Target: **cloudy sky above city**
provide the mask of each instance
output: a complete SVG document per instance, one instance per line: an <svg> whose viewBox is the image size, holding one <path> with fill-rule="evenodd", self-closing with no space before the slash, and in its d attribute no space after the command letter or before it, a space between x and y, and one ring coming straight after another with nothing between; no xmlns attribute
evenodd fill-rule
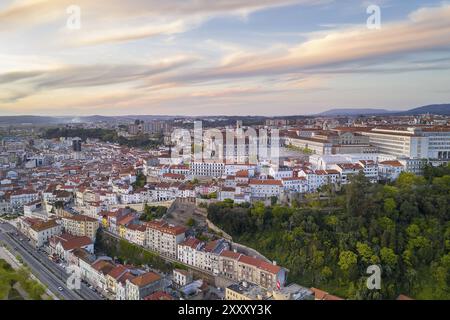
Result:
<svg viewBox="0 0 450 320"><path fill-rule="evenodd" d="M450 102L450 1L384 0L168 0L0 0L0 115L32 114L37 115L86 115L155 114L178 115L279 115L312 114L332 108L379 108L402 110L429 104ZM366 9L371 3L381 7L381 29L369 29L366 23L368 16ZM67 22L72 15L66 11L71 4L81 8L81 29L68 28Z"/></svg>

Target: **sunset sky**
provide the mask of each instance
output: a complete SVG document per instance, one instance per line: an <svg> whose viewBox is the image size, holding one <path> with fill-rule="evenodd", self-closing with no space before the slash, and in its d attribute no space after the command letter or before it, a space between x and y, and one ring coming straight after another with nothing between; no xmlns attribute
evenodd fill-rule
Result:
<svg viewBox="0 0 450 320"><path fill-rule="evenodd" d="M428 104L450 102L450 1L377 0L125 0L0 0L0 115L32 114L37 115L110 115L133 114L196 115L279 115L312 114L332 108L363 108L408 109ZM368 30L366 9L371 3L381 6L382 22L380 30ZM65 11L71 4L81 8L81 30L71 30L65 25L70 15Z"/></svg>

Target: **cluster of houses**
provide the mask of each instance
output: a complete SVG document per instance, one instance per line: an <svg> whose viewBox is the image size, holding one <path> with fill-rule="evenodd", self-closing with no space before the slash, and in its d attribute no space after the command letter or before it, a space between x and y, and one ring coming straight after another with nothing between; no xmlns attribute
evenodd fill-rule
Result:
<svg viewBox="0 0 450 320"><path fill-rule="evenodd" d="M220 239L204 242L194 237L186 237L187 230L183 227L171 225L161 220L139 223L133 213L126 210L107 213L102 220L103 228L109 232L128 241L148 249L170 259L178 261L184 264L215 276L220 276L232 281L249 281L266 288L280 286L285 284L287 270L277 265L258 258L250 257L241 253L230 251L230 244L224 239Z"/></svg>
<svg viewBox="0 0 450 320"><path fill-rule="evenodd" d="M139 221L138 214L134 211L127 208L102 213L101 218L96 219L92 217L80 214L75 214L63 209L58 210L56 214L47 220L23 215L18 220L18 227L30 240L36 248L41 248L47 251L51 258L63 261L67 265L73 265L80 268L82 279L106 296L112 299L142 299L151 294L165 289L163 277L155 273L150 276L138 269L127 266L116 265L110 257L96 257L94 253L94 245L98 228L102 228L106 232L154 252L167 259L181 263L191 268L208 274L214 277L221 277L231 282L246 281L267 289L281 287L286 283L287 270L263 259L249 256L230 250L231 244L224 239L219 239L205 242L193 237L186 237L186 228L169 224L161 220L146 222ZM187 279L176 282L180 285L187 285Z"/></svg>
<svg viewBox="0 0 450 320"><path fill-rule="evenodd" d="M93 142L83 145L83 152L75 158L57 143L43 142L36 146L45 146L43 157L48 160L41 164L27 168L0 170L0 211L25 210L34 212L36 216L53 213L58 207L69 204L80 213L96 218L102 211L109 211L129 206L141 211L145 203L155 203L168 202L179 199L195 202L205 198L213 198L219 200L231 199L237 203L257 201L290 194L314 192L324 185L346 185L351 175L362 172L373 182L381 180L395 180L405 169L405 164L390 157L381 157L375 154L327 155L311 155L307 161L298 157L284 157L279 164L263 161L256 164L246 163L227 163L212 161L191 161L181 158L172 158L168 149L146 151L97 142ZM137 184L137 179L144 177L144 183Z"/></svg>
<svg viewBox="0 0 450 320"><path fill-rule="evenodd" d="M116 264L110 257L95 257L94 245L98 227L106 232L154 252L169 260L180 262L189 268L222 278L237 285L235 289L244 293L247 284L266 290L281 289L285 286L287 273L286 269L264 259L240 253L232 249L232 245L224 239L202 241L194 237L188 237L185 227L172 225L162 220L142 222L139 213L147 203L170 205L176 198L200 204L203 200L219 201L229 199L237 203L265 200L290 194L314 192L325 185L344 185L348 183L350 176L362 172L373 182L396 179L406 168L399 160L378 158L371 155L333 155L311 156L308 161L298 158L285 158L280 165L265 161L257 164L244 163L232 164L210 161L195 162L171 157L167 150L145 151L97 142L85 143L82 153L71 154L59 142L42 141L36 144L36 148L42 147L44 161L36 162L24 168L0 170L0 212L13 208L22 212L17 224L20 230L31 239L32 244L47 251L51 257L78 267L84 280L110 299L152 299L152 295L168 298L163 292L167 286L164 276L132 266ZM174 282L181 286L188 285L191 279L184 271L174 271Z"/></svg>

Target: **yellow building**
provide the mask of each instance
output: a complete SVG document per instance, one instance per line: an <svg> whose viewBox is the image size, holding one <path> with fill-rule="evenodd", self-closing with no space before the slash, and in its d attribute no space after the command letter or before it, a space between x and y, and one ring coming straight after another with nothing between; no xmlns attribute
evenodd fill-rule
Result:
<svg viewBox="0 0 450 320"><path fill-rule="evenodd" d="M126 226L124 225L120 225L119 228L119 235L121 238L125 238L125 237L127 230Z"/></svg>

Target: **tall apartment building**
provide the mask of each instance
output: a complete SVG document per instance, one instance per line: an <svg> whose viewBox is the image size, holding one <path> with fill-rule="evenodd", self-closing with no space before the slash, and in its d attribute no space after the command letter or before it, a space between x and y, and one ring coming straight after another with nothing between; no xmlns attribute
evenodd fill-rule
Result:
<svg viewBox="0 0 450 320"><path fill-rule="evenodd" d="M204 246L204 243L196 238L192 237L191 237L180 243L178 246L177 258L182 262L189 265L196 266L198 265L196 259L197 255L197 251L201 249L202 246Z"/></svg>
<svg viewBox="0 0 450 320"><path fill-rule="evenodd" d="M61 221L65 231L70 234L78 236L86 236L93 240L95 240L97 230L99 226L98 220L84 215L72 215L70 216L62 217Z"/></svg>
<svg viewBox="0 0 450 320"><path fill-rule="evenodd" d="M170 225L163 221L152 221L147 224L147 233L146 244L148 248L161 254L168 257L175 259L177 258L177 248L178 244L185 240L185 233L186 229L182 227Z"/></svg>

